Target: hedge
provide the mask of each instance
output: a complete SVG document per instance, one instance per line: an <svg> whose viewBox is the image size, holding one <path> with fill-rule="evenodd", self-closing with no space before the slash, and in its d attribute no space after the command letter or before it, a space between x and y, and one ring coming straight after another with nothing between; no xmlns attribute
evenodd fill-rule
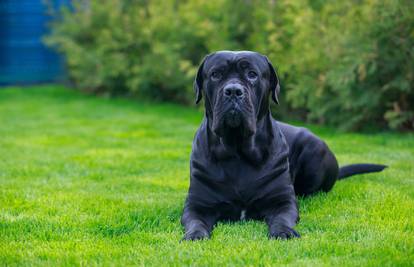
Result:
<svg viewBox="0 0 414 267"><path fill-rule="evenodd" d="M333 125L345 130L359 130L373 127L412 131L414 127L414 7L413 0L287 1L265 1L245 0L236 2L220 0L184 1L172 0L123 0L74 0L72 7L53 12L56 18L51 25L51 34L45 38L45 42L65 55L70 78L80 90L111 95L122 95L187 104L193 103L192 81L200 61L207 53L218 50L254 50L267 55L278 69L282 83L282 104L275 109L278 115L291 117Z"/></svg>

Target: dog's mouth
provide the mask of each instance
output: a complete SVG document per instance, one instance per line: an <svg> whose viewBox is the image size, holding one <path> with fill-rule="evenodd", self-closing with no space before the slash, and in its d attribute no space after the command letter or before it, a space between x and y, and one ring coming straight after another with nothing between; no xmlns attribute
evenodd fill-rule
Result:
<svg viewBox="0 0 414 267"><path fill-rule="evenodd" d="M242 123L242 116L241 111L240 109L236 107L231 107L224 115L224 124L231 128L235 128L239 127Z"/></svg>
<svg viewBox="0 0 414 267"><path fill-rule="evenodd" d="M250 104L248 103L241 103L238 101L231 101L220 105L216 105L215 111L213 117L213 130L218 136L222 136L229 132L240 131L244 135L250 135L255 132L255 120L254 113L249 111L251 110L245 106Z"/></svg>

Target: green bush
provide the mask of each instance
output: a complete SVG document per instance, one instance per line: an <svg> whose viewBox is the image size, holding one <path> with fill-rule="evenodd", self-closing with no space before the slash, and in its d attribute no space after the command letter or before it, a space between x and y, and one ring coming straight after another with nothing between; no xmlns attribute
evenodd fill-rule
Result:
<svg viewBox="0 0 414 267"><path fill-rule="evenodd" d="M295 78L289 83L288 100L295 107L308 107L308 118L349 129L359 129L373 125L398 129L413 129L414 125L414 22L414 10L412 1L381 1L373 0L371 1L330 1L322 6L308 6L308 10L302 9L299 14L301 18L301 25L296 25L298 34L295 35L291 43L293 48L289 57L293 60L288 71Z"/></svg>
<svg viewBox="0 0 414 267"><path fill-rule="evenodd" d="M193 102L192 81L199 63L205 54L217 50L255 50L268 55L278 69L282 82L282 107L277 108L278 114L288 116L293 114L304 119L339 126L345 129L361 129L374 126L383 128L414 129L414 15L414 4L411 0L293 1L284 0L274 1L242 0L237 2L221 0L186 1L166 0L131 0L127 1L117 0L73 0L73 7L57 13L46 42L63 53L66 57L70 77L79 89L100 93L135 95L139 97L188 104Z"/></svg>

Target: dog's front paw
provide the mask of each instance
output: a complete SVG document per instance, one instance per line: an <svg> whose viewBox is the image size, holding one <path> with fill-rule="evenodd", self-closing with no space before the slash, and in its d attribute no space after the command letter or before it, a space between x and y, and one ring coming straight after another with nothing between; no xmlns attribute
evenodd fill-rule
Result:
<svg viewBox="0 0 414 267"><path fill-rule="evenodd" d="M201 229L196 229L190 232L185 233L185 234L182 240L185 241L194 241L199 240L206 239L210 238L210 236L207 230L203 229L199 228Z"/></svg>
<svg viewBox="0 0 414 267"><path fill-rule="evenodd" d="M294 229L287 226L285 226L281 225L273 228L269 233L269 238L272 239L278 239L285 240L293 238L298 238L300 237L299 233L294 230Z"/></svg>

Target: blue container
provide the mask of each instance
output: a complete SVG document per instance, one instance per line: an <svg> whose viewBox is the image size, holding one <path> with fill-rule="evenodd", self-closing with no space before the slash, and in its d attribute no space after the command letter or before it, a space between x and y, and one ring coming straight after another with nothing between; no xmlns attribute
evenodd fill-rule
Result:
<svg viewBox="0 0 414 267"><path fill-rule="evenodd" d="M43 35L47 34L47 23L51 19L46 13L47 9L42 0L0 0L0 85L17 84L28 84L57 81L64 79L64 66L62 57L43 44L41 39ZM50 1L56 6L63 4L68 4L70 0L62 0L58 1Z"/></svg>

